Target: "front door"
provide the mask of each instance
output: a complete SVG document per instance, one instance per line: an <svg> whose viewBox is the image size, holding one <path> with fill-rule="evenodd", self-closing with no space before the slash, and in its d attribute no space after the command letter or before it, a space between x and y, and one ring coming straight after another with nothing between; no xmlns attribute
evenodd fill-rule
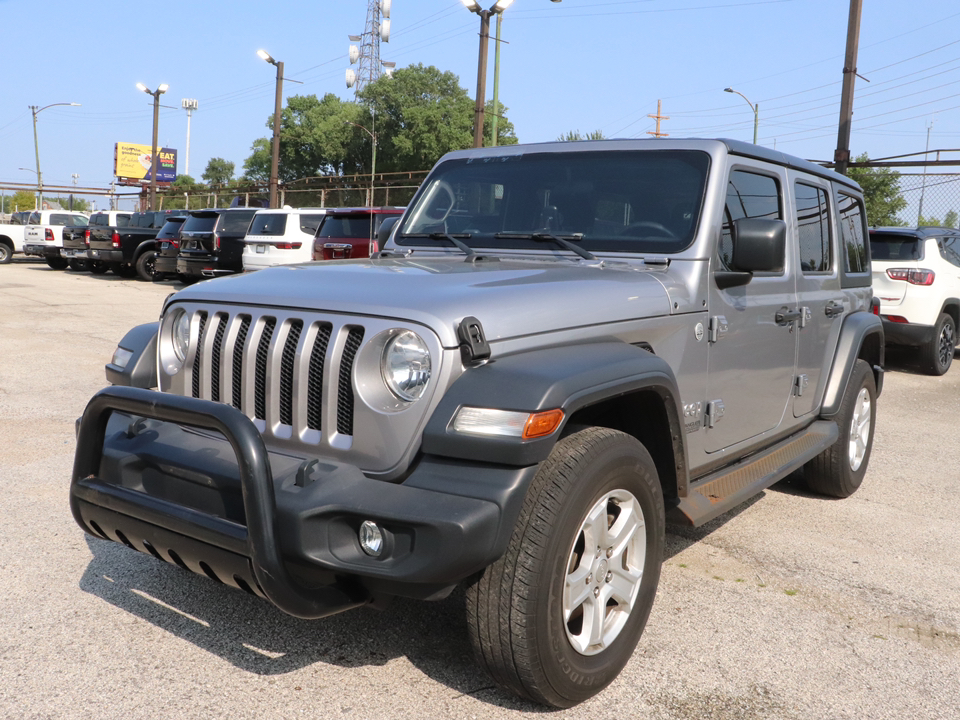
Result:
<svg viewBox="0 0 960 720"><path fill-rule="evenodd" d="M794 275L794 259L788 250L783 273L758 273L744 286L722 289L711 280L709 302L711 322L710 333L706 432L704 440L707 452L716 452L776 429L781 424L791 398L796 359L796 335L793 322L778 322L778 315L796 310L797 299ZM787 171L738 165L732 168L728 179L726 204L718 251L711 260L714 271L731 269L733 222L740 218L784 219L784 191Z"/></svg>

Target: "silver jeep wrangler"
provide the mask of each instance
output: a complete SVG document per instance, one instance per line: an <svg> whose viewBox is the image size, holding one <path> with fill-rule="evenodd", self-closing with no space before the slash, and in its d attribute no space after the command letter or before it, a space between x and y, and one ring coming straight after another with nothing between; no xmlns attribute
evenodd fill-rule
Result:
<svg viewBox="0 0 960 720"><path fill-rule="evenodd" d="M868 237L860 189L849 179L788 155L730 140L654 139L543 144L459 151L441 158L400 220L384 227L378 258L283 267L197 284L167 299L159 322L135 328L122 341L106 373L113 386L93 397L80 421L70 506L83 530L264 598L294 617L316 618L397 596L440 600L464 582L471 635L480 661L501 686L539 703L566 708L595 694L616 678L640 639L657 591L666 522L700 526L801 468L812 491L843 498L857 490L867 470L883 373L884 337L872 300Z"/></svg>

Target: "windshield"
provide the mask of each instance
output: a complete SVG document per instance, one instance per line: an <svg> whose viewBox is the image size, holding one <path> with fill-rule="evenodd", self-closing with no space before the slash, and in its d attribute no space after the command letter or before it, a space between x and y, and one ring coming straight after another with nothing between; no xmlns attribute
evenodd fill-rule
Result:
<svg viewBox="0 0 960 720"><path fill-rule="evenodd" d="M409 236L437 233L470 235L464 241L472 247L509 248L543 248L528 236L547 233L575 240L583 248L590 251L674 253L691 245L697 228L709 164L709 155L698 151L602 151L539 153L447 161L437 168L405 219L396 241L401 245L424 245L424 241Z"/></svg>

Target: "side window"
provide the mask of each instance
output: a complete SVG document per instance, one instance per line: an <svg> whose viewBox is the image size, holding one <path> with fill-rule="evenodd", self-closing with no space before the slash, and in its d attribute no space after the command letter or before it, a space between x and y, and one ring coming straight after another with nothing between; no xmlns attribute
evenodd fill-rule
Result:
<svg viewBox="0 0 960 720"><path fill-rule="evenodd" d="M844 256L845 272L850 273L862 273L868 271L867 258L867 250L864 214L860 200L852 196L840 192L838 199L841 239L841 248Z"/></svg>
<svg viewBox="0 0 960 720"><path fill-rule="evenodd" d="M830 225L826 191L821 188L797 182L795 187L801 270L805 273L830 271L831 266Z"/></svg>
<svg viewBox="0 0 960 720"><path fill-rule="evenodd" d="M736 170L731 173L728 183L724 218L718 251L720 260L723 266L729 269L731 265L733 245L732 240L733 225L736 220L743 218L783 219L779 181L774 177L741 170Z"/></svg>
<svg viewBox="0 0 960 720"><path fill-rule="evenodd" d="M960 238L952 237L947 237L940 240L940 251L943 258L948 262L960 268Z"/></svg>

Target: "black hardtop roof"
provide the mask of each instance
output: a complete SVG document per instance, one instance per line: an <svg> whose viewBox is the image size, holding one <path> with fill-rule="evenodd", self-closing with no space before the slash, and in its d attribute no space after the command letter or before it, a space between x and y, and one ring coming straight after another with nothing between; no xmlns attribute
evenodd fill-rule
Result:
<svg viewBox="0 0 960 720"><path fill-rule="evenodd" d="M724 138L670 138L665 139L643 138L624 138L568 142L560 141L481 148L474 148L450 152L446 157L463 158L473 155L492 156L517 154L528 152L561 150L570 152L611 149L616 145L628 145L633 149L641 150L656 149L673 150L690 149L708 152L724 145L728 154L756 159L809 173L860 191L860 185L853 180L821 165L775 150L743 141Z"/></svg>

